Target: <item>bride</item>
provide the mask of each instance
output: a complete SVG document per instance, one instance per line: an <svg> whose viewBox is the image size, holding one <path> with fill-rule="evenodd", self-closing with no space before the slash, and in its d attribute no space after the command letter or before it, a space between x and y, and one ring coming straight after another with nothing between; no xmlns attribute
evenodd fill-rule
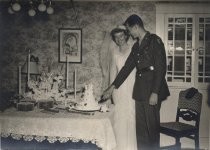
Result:
<svg viewBox="0 0 210 150"><path fill-rule="evenodd" d="M113 101L115 105L113 120L113 126L116 138L117 145L116 150L137 150L136 135L135 111L135 102L132 98L132 92L135 79L135 69L134 69L127 79L124 82L118 89L115 89L112 95ZM111 58L110 71L110 83L112 83L118 73L124 65L125 62L127 58L130 53L132 45L133 45L133 41L129 40L129 37L126 28L123 26L118 26L118 27L112 30L111 33L112 40L114 41L115 45L112 49L111 52L112 60Z"/></svg>

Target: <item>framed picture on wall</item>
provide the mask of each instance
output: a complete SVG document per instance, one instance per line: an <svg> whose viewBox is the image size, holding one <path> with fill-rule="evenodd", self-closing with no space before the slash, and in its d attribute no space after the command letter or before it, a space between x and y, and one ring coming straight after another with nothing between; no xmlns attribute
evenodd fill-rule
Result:
<svg viewBox="0 0 210 150"><path fill-rule="evenodd" d="M62 62L66 62L68 61L70 63L82 63L82 29L68 28L60 28L59 31L59 61Z"/></svg>

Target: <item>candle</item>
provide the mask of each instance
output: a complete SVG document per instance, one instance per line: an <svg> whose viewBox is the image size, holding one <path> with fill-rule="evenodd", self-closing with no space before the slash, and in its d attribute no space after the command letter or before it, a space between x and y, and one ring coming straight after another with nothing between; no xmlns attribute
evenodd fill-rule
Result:
<svg viewBox="0 0 210 150"><path fill-rule="evenodd" d="M68 79L69 77L68 78L69 74L68 76L69 72L69 65L68 60L69 62L68 57L67 55L66 58L66 89L68 89L68 84L69 86L68 81Z"/></svg>
<svg viewBox="0 0 210 150"><path fill-rule="evenodd" d="M67 106L67 99L65 98L64 102L64 106Z"/></svg>
<svg viewBox="0 0 210 150"><path fill-rule="evenodd" d="M21 66L19 66L18 71L19 71L18 76L19 79L18 84L18 92L20 96L21 94Z"/></svg>
<svg viewBox="0 0 210 150"><path fill-rule="evenodd" d="M76 70L75 68L74 75L74 99L76 99L76 73L77 75Z"/></svg>
<svg viewBox="0 0 210 150"><path fill-rule="evenodd" d="M29 85L30 75L30 51L29 49L28 60L28 67L27 65L28 69L27 75L28 79L27 80Z"/></svg>

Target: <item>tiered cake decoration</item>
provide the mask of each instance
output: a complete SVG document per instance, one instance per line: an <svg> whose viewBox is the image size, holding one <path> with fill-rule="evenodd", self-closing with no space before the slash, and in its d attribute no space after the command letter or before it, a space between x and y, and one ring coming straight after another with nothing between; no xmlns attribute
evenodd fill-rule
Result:
<svg viewBox="0 0 210 150"><path fill-rule="evenodd" d="M84 91L81 97L80 102L79 102L75 105L75 109L82 110L86 111L99 110L101 106L98 103L95 98L93 91L93 86L91 82L90 84L86 85L85 86Z"/></svg>

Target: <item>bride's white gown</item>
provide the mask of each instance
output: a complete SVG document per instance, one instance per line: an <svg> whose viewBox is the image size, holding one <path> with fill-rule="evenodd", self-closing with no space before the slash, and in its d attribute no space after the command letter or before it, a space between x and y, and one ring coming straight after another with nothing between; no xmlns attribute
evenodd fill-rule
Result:
<svg viewBox="0 0 210 150"><path fill-rule="evenodd" d="M113 126L116 138L117 145L116 150L137 150L136 135L135 111L135 102L132 98L133 87L135 79L135 75L136 69L134 69L128 77L118 89L114 90L113 95L112 95L115 106L114 114L113 119ZM124 54L120 52L119 53L119 49L114 49L116 50L113 50L111 67L110 68L110 78L111 82L114 80L117 74L123 66L130 52L130 50L129 50Z"/></svg>

